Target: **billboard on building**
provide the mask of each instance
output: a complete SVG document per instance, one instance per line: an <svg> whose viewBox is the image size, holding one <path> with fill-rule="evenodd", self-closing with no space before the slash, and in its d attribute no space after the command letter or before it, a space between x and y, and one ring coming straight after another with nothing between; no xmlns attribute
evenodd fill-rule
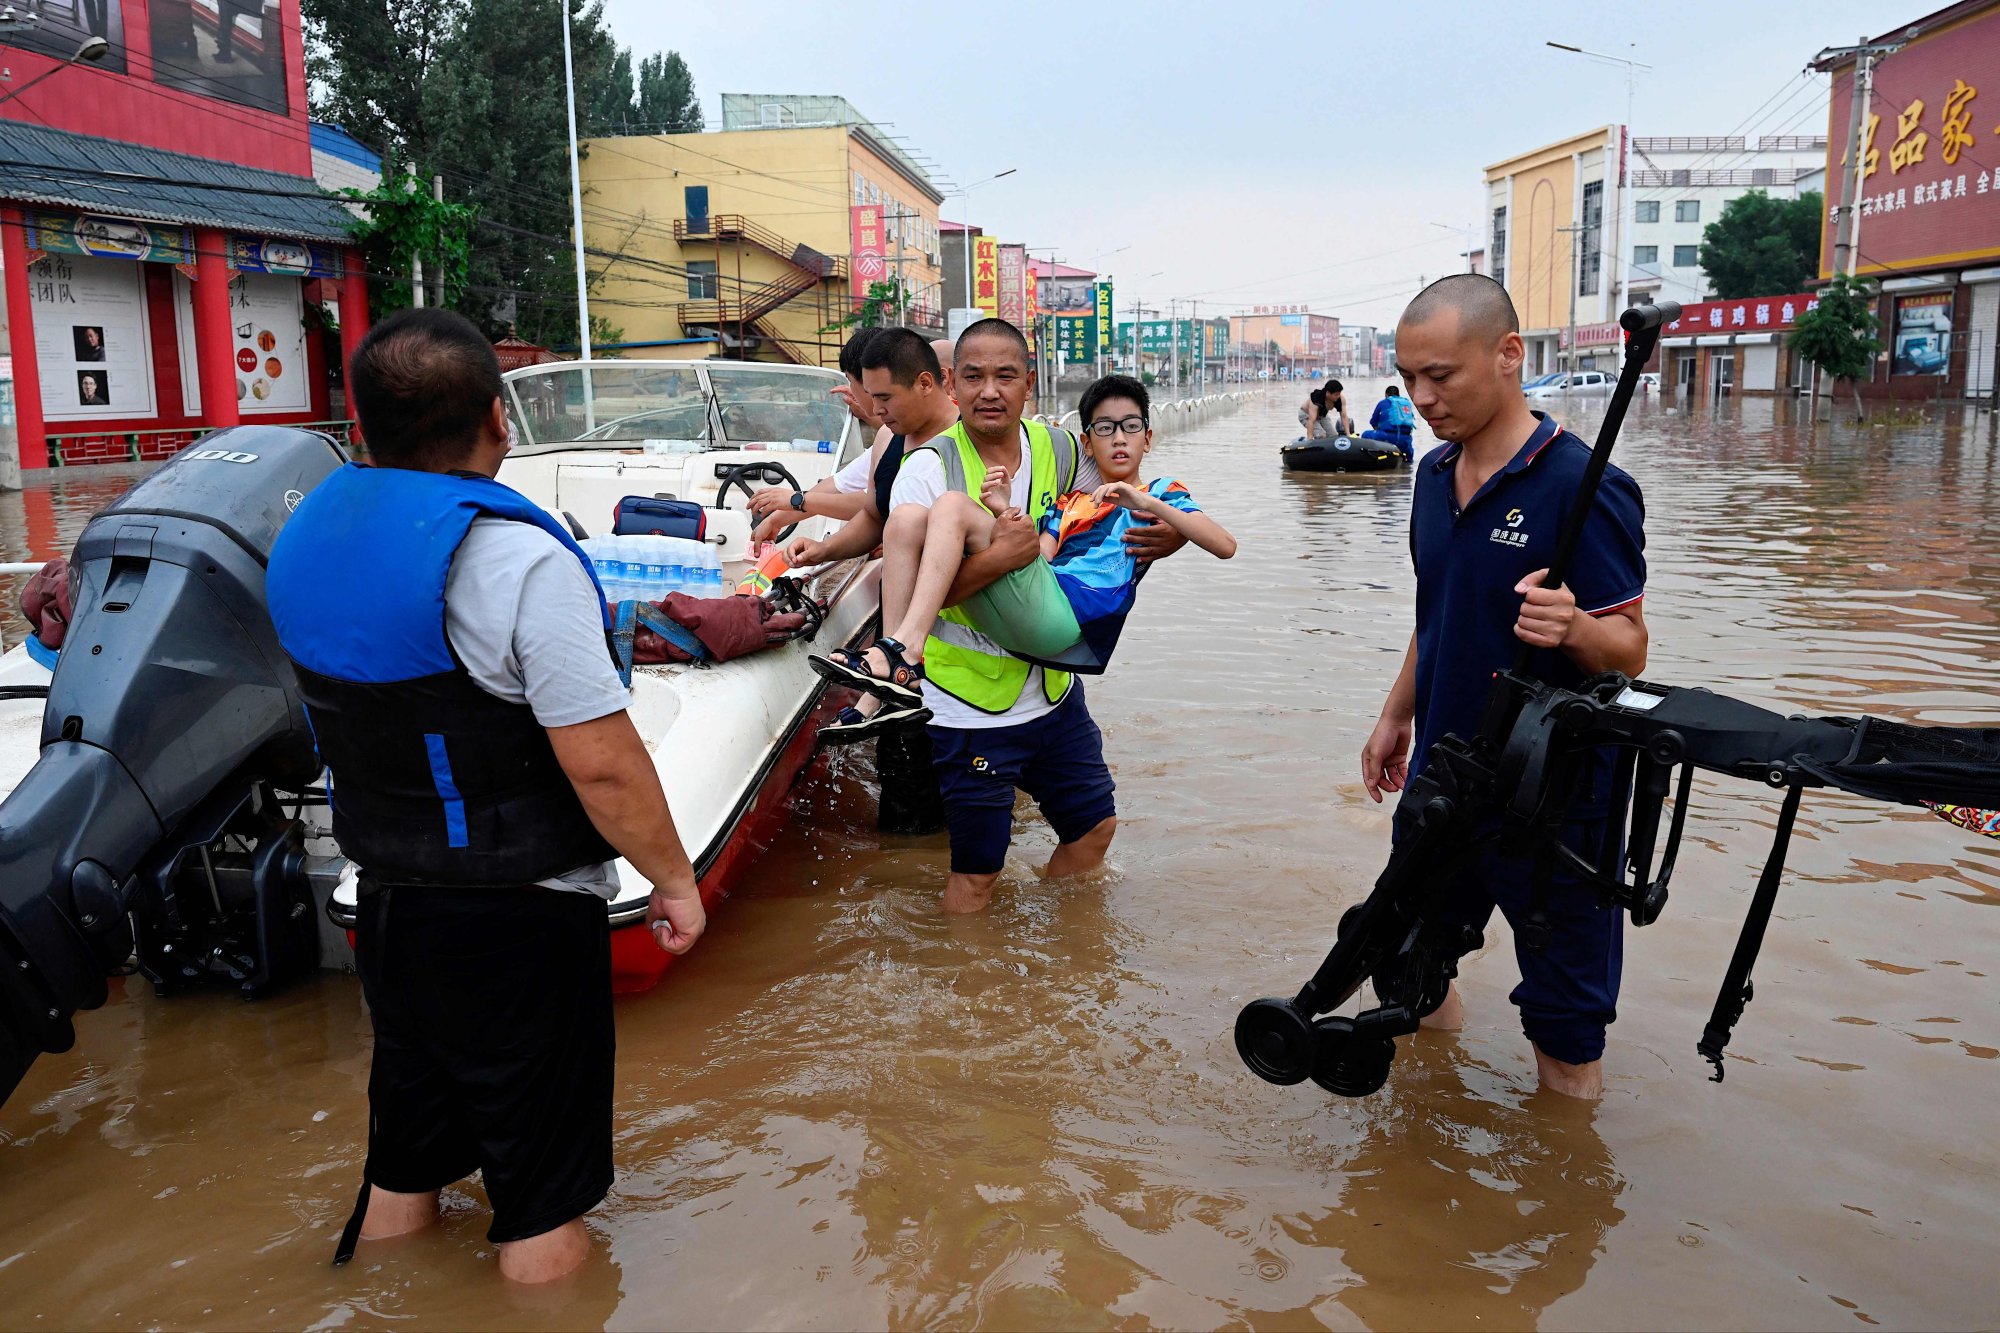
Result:
<svg viewBox="0 0 2000 1333"><path fill-rule="evenodd" d="M1094 304L1096 316L1097 350L1100 355L1110 352L1110 343L1113 326L1113 284L1107 281L1094 284Z"/></svg>
<svg viewBox="0 0 2000 1333"><path fill-rule="evenodd" d="M152 344L142 264L123 259L57 252L38 258L28 265L27 280L44 418L52 422L153 416L155 408Z"/></svg>
<svg viewBox="0 0 2000 1333"><path fill-rule="evenodd" d="M288 111L285 59L285 30L299 22L296 0L150 0L149 23L154 81L167 86L282 115ZM83 8L90 8L94 0L80 0Z"/></svg>
<svg viewBox="0 0 2000 1333"><path fill-rule="evenodd" d="M853 296L858 300L865 299L872 284L884 281L887 276L882 204L863 204L850 206L850 272Z"/></svg>
<svg viewBox="0 0 2000 1333"><path fill-rule="evenodd" d="M1875 62L1868 113L1862 118L1858 275L1967 264L2000 257L2000 167L1990 166L2000 133L2000 6L1939 26ZM1834 72L1830 110L1826 220L1823 229L1820 275L1831 277L1836 240L1833 209L1852 187L1853 163L1847 151L1856 65L1851 61Z"/></svg>
<svg viewBox="0 0 2000 1333"><path fill-rule="evenodd" d="M1893 374L1942 376L1948 374L1952 315L1953 293L1946 291L1896 297L1895 324L1891 369Z"/></svg>
<svg viewBox="0 0 2000 1333"><path fill-rule="evenodd" d="M997 305L998 316L1022 329L1028 325L1026 289L1028 277L1025 246L1014 244L999 244L997 248L998 280Z"/></svg>
<svg viewBox="0 0 2000 1333"><path fill-rule="evenodd" d="M1708 301L1683 305L1680 317L1665 327L1662 335L1669 337L1708 334L1789 331L1798 316L1817 306L1817 299L1808 293L1790 295Z"/></svg>
<svg viewBox="0 0 2000 1333"><path fill-rule="evenodd" d="M998 262L996 238L988 236L975 237L973 304L981 310L984 317L998 318Z"/></svg>
<svg viewBox="0 0 2000 1333"><path fill-rule="evenodd" d="M73 3L7 6L15 20L0 28L0 45L30 51L65 61L73 57L84 42L94 37L104 38L111 48L103 57L91 63L93 68L121 74L127 72L126 47L121 4L116 0L77 0ZM19 11L24 9L30 12L24 16Z"/></svg>

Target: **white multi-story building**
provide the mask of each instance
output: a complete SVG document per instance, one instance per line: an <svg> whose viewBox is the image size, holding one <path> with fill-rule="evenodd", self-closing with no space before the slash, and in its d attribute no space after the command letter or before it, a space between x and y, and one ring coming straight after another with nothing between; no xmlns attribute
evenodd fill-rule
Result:
<svg viewBox="0 0 2000 1333"><path fill-rule="evenodd" d="M1698 263L1704 228L1719 219L1729 202L1755 189L1786 200L1823 185L1827 143L1825 136L1781 136L1638 137L1632 138L1628 194L1628 246L1624 256L1624 285L1630 298L1647 297L1689 303L1715 296L1715 291Z"/></svg>

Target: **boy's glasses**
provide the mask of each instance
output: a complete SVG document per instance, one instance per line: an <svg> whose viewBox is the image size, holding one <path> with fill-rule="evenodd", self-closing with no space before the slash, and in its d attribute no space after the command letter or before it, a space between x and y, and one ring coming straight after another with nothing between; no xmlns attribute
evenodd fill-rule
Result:
<svg viewBox="0 0 2000 1333"><path fill-rule="evenodd" d="M1139 436L1148 428L1148 422L1144 417L1132 416L1117 421L1101 420L1093 422L1088 428L1089 433L1098 437L1107 439L1116 434L1122 433L1129 436Z"/></svg>

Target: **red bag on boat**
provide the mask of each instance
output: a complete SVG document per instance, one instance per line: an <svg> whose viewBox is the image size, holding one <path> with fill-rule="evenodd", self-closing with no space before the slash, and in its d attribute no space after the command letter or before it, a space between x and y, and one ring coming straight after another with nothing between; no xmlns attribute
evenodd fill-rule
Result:
<svg viewBox="0 0 2000 1333"><path fill-rule="evenodd" d="M69 569L66 558L58 557L48 562L24 584L21 596L21 611L42 644L51 649L60 649L73 612L70 591Z"/></svg>
<svg viewBox="0 0 2000 1333"><path fill-rule="evenodd" d="M805 617L796 613L774 614L761 598L744 595L715 598L697 598L675 593L654 605L670 619L693 632L716 661L731 660L789 640L804 626ZM633 659L636 664L680 663L691 660L684 652L641 625L635 635Z"/></svg>

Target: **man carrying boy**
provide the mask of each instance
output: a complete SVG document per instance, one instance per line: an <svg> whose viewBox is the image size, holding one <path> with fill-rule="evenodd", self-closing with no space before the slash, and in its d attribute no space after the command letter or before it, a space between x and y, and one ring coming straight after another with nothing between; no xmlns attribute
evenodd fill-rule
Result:
<svg viewBox="0 0 2000 1333"><path fill-rule="evenodd" d="M961 421L905 463L896 481L885 544L907 562L894 573L899 587L912 587L931 507L948 492L985 490L989 479L1006 489L1007 508L994 518L985 548L965 557L943 601L948 608L924 637L916 673L903 640L866 654L862 671L880 681L899 675L934 715L930 730L952 843L952 869L943 902L947 912L978 912L988 903L1010 842L1015 789L1027 790L1047 817L1060 843L1044 874L1065 877L1100 865L1116 830L1114 785L1103 759L1101 735L1071 674L1022 661L984 633L963 604L1001 579L1012 579L1042 555L1033 514L1044 513L1066 491L1096 489L1103 481L1065 430L1021 421L1034 382L1025 341L1013 324L983 319L960 335L954 367ZM1122 536L1140 563L1177 550L1188 539L1170 526L1147 519Z"/></svg>
<svg viewBox="0 0 2000 1333"><path fill-rule="evenodd" d="M1587 519L1569 587L1541 587L1561 526L1590 454L1583 442L1525 404L1518 379L1524 352L1517 316L1504 288L1490 278L1462 273L1433 283L1410 304L1398 327L1398 364L1413 404L1445 445L1417 464L1410 540L1417 576L1417 625L1406 658L1360 760L1370 798L1401 790L1426 761L1431 744L1445 734L1475 735L1493 673L1509 666L1520 642L1538 648L1529 671L1560 687L1610 669L1637 676L1645 665L1643 504L1637 484L1616 466L1608 468ZM1601 1096L1604 1033L1614 1016L1622 961L1622 913L1561 872L1541 903L1531 889L1531 861L1488 852L1454 886L1455 916L1481 930L1497 905L1514 928L1522 982L1512 993L1544 1086L1587 1100ZM1594 862L1623 809L1608 755L1599 754L1590 795L1564 831L1564 840ZM1457 1028L1464 1019L1455 987L1425 1026Z"/></svg>

